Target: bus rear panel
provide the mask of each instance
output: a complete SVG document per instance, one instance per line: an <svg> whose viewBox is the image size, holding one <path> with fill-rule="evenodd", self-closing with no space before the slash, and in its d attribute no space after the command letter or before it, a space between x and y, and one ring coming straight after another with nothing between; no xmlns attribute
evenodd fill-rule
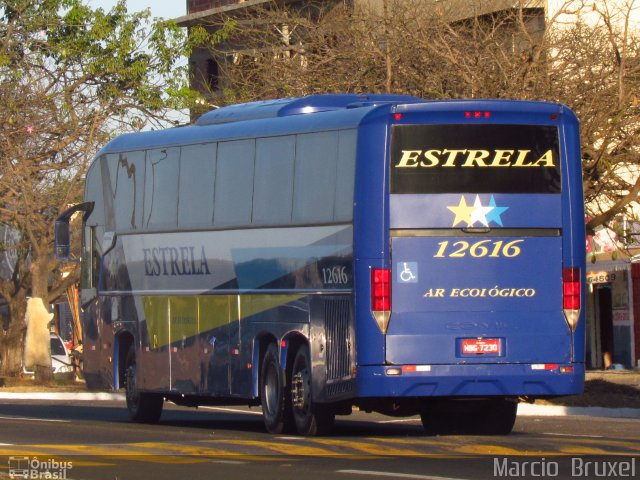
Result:
<svg viewBox="0 0 640 480"><path fill-rule="evenodd" d="M371 262L370 311L359 310L359 322L375 324L385 347L381 363L358 366L358 394L364 397L391 398L439 397L448 399L542 397L581 393L584 376L583 318L584 228L577 122L573 114L562 106L541 103L483 101L400 105L389 118L388 184L388 212L380 262ZM372 358L360 337L358 356Z"/></svg>

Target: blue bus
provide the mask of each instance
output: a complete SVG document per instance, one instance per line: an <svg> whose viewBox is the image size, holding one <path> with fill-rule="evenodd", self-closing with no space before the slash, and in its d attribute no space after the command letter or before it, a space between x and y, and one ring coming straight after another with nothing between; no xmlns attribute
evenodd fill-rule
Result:
<svg viewBox="0 0 640 480"><path fill-rule="evenodd" d="M87 172L84 202L62 213L55 224L57 257L70 259L71 218L80 211L82 245L80 298L84 324L83 367L88 387L124 388L132 421L158 422L165 400L188 406L234 404L261 405L267 431L320 435L331 430L336 415L350 414L353 407L395 416L420 415L426 432L510 433L515 422L518 401L580 393L584 383L585 326L584 313L585 236L578 121L567 107L553 103L486 100L428 101L410 96L337 94L263 101L225 107L207 113L191 126L123 135L109 142L97 155Z"/></svg>

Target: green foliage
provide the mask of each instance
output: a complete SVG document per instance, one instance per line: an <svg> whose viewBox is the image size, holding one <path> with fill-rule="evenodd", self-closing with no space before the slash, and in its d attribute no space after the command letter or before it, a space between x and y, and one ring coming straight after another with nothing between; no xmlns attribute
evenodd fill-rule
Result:
<svg viewBox="0 0 640 480"><path fill-rule="evenodd" d="M15 245L2 245L3 249L13 249L15 264L9 266L14 272L13 278L0 278L0 294L9 302L13 320L21 321L26 295L40 296L48 302L60 294L63 283L59 266L52 254L53 221L60 211L81 199L86 169L97 151L115 134L153 126L167 126L173 110L191 106L198 95L189 88L186 58L193 44L187 41L186 33L173 22L152 19L149 11L129 13L125 0L121 0L110 10L94 9L84 0L4 0L0 9L0 163L0 222L17 234ZM6 347L0 335L0 351Z"/></svg>
<svg viewBox="0 0 640 480"><path fill-rule="evenodd" d="M2 12L0 30L0 82L20 81L38 68L46 70L51 78L64 77L63 85L57 84L54 88L65 87L66 94L74 94L81 90L100 103L133 101L132 106L148 109L148 113L162 115L163 98L168 98L163 88L166 83L182 83L182 89L172 88L172 107L179 106L174 91L187 91L187 77L185 69L179 67L189 49L183 30L171 21L151 20L149 11L129 13L124 0L107 12L100 8L94 10L80 0L51 0L40 2L25 0L10 0Z"/></svg>

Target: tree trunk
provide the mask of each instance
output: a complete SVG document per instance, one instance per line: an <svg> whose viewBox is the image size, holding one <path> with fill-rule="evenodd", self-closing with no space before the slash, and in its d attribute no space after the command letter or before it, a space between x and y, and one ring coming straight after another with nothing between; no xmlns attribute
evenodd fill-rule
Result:
<svg viewBox="0 0 640 480"><path fill-rule="evenodd" d="M25 320L27 331L25 342L25 366L34 368L35 374L35 382L40 383L49 383L53 378L50 348L49 325L54 315L48 312L48 274L45 261L40 263L35 258L30 268L32 275L32 297L28 299Z"/></svg>
<svg viewBox="0 0 640 480"><path fill-rule="evenodd" d="M8 330L0 335L0 376L17 376L22 369L26 326L24 322L25 312L25 299L22 294L17 297L7 299L9 308L10 321Z"/></svg>

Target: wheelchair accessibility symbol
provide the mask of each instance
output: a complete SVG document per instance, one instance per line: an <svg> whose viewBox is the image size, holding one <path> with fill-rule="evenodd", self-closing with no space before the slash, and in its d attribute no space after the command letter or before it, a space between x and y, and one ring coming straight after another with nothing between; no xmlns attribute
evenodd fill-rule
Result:
<svg viewBox="0 0 640 480"><path fill-rule="evenodd" d="M417 262L399 262L397 265L397 281L400 283L418 283L418 266Z"/></svg>

